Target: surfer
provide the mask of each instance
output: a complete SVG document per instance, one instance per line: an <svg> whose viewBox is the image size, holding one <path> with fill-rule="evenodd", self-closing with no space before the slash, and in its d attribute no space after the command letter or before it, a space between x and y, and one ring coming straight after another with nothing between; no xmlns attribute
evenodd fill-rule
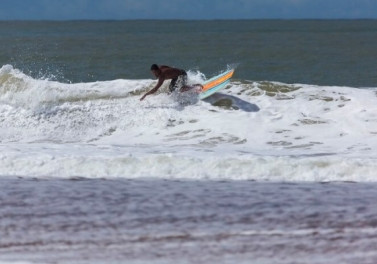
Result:
<svg viewBox="0 0 377 264"><path fill-rule="evenodd" d="M148 95L155 93L162 85L165 80L171 79L171 81L169 87L170 92L171 92L175 91L178 87L181 92L187 91L193 87L187 85L187 74L185 70L180 69L167 66L162 66L164 65L159 66L156 64L151 65L151 70L154 75L154 76L158 78L158 82L155 87L142 96L140 100L141 102Z"/></svg>

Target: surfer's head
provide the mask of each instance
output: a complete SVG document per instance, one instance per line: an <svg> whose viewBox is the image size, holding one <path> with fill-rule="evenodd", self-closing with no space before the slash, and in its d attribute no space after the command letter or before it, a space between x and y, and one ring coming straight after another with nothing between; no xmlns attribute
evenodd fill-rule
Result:
<svg viewBox="0 0 377 264"><path fill-rule="evenodd" d="M153 74L157 77L159 76L160 72L160 70L157 64L152 64L151 66L151 70Z"/></svg>

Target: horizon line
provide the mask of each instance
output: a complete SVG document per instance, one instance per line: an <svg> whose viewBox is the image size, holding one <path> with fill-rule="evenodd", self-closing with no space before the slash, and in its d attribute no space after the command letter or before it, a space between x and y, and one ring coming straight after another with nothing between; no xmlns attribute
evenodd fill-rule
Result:
<svg viewBox="0 0 377 264"><path fill-rule="evenodd" d="M282 21L280 20L290 21L294 20L305 21L326 21L333 20L337 21L344 20L342 21L360 20L358 21L365 20L377 20L377 18L219 18L207 19L203 18L197 19L173 18L143 18L121 19L87 19L82 19L0 19L0 22L78 22L83 21L81 22L89 21L87 22L94 21L112 22L131 21L256 21L273 20Z"/></svg>

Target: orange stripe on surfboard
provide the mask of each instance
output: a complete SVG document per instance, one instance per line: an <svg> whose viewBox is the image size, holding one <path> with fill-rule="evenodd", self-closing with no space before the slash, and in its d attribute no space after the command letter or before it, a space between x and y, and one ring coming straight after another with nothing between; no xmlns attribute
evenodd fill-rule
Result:
<svg viewBox="0 0 377 264"><path fill-rule="evenodd" d="M223 76L210 82L203 85L202 93L222 83L231 78L234 72L234 69Z"/></svg>

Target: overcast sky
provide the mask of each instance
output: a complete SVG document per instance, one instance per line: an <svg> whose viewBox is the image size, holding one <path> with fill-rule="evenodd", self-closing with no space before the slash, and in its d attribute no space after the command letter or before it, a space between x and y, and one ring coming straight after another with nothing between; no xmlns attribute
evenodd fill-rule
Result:
<svg viewBox="0 0 377 264"><path fill-rule="evenodd" d="M59 20L82 19L196 19L261 19L265 18L280 19L310 18L325 19L337 19L372 18L377 19L377 0L0 0L0 20Z"/></svg>

